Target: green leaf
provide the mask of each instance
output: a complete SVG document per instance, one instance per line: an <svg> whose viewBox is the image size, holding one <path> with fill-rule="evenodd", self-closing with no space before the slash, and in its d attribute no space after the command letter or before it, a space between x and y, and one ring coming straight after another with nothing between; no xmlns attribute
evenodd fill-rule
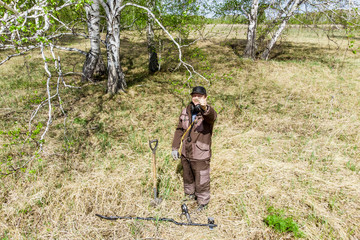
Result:
<svg viewBox="0 0 360 240"><path fill-rule="evenodd" d="M24 18L20 16L20 17L17 18L17 20L20 24L24 22Z"/></svg>

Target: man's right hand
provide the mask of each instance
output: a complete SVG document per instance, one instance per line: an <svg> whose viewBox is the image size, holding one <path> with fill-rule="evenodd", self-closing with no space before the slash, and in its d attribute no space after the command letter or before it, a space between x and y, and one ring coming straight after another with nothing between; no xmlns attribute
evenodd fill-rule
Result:
<svg viewBox="0 0 360 240"><path fill-rule="evenodd" d="M173 150L171 153L172 156L174 160L175 160L179 159L179 154L178 150Z"/></svg>

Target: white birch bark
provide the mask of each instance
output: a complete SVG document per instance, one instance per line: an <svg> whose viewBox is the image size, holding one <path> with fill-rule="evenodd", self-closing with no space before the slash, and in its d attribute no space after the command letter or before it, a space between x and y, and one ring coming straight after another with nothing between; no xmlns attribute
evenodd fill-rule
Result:
<svg viewBox="0 0 360 240"><path fill-rule="evenodd" d="M247 43L244 52L244 57L246 58L250 58L254 59L255 58L256 48L256 34L257 20L258 10L259 0L253 0L252 3L251 7L251 11L248 17L249 22L247 36Z"/></svg>
<svg viewBox="0 0 360 240"><path fill-rule="evenodd" d="M282 32L285 28L288 21L293 15L300 5L306 1L302 0L294 0L293 3L293 4L290 9L286 15L283 19L277 30L273 36L263 52L261 58L265 60L268 60L269 55L273 47L280 36Z"/></svg>
<svg viewBox="0 0 360 240"><path fill-rule="evenodd" d="M106 14L107 26L106 45L107 49L107 63L108 75L107 92L110 94L116 94L119 90L124 91L126 87L125 76L122 70L120 60L120 24L119 17L122 0L107 0L107 2L99 1L105 10Z"/></svg>
<svg viewBox="0 0 360 240"><path fill-rule="evenodd" d="M82 80L84 81L89 80L93 81L96 77L104 74L106 70L105 65L101 57L100 42L100 8L98 0L93 0L91 5L86 4L85 9L87 16L87 23L91 49L86 55L86 59L83 66L83 75Z"/></svg>

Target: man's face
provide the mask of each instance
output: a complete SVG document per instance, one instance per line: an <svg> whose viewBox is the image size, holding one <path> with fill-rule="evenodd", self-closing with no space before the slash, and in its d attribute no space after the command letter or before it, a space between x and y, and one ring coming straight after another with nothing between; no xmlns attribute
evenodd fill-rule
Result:
<svg viewBox="0 0 360 240"><path fill-rule="evenodd" d="M192 97L192 101L195 105L200 104L200 99L206 99L207 97L206 95L198 94L199 93L195 93L191 95Z"/></svg>

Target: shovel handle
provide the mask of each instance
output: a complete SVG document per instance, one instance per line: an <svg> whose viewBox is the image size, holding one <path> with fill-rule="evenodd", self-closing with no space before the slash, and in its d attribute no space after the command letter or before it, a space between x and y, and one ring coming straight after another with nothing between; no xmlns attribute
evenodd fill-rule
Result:
<svg viewBox="0 0 360 240"><path fill-rule="evenodd" d="M153 154L155 154L158 144L158 140L156 139L154 140L150 140L149 143L150 149L152 150ZM155 143L155 146L153 146L153 143Z"/></svg>
<svg viewBox="0 0 360 240"><path fill-rule="evenodd" d="M149 141L149 145L152 151L153 155L152 167L153 179L154 196L156 200L157 195L157 191L156 174L156 155L155 157L157 147L158 145L158 141L156 138L155 140L151 140ZM155 146L152 145L155 143Z"/></svg>

